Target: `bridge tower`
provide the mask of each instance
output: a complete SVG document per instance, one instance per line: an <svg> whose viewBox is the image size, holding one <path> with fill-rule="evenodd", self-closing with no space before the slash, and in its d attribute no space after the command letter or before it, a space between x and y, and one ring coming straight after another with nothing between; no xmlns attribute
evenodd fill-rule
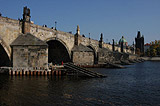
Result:
<svg viewBox="0 0 160 106"><path fill-rule="evenodd" d="M135 41L136 45L135 43L136 50L136 54L138 54L143 55L144 53L144 36L141 36L140 30L139 32L138 30L137 37L136 36Z"/></svg>
<svg viewBox="0 0 160 106"><path fill-rule="evenodd" d="M26 7L25 6L23 10L23 14L22 27L22 33L25 34L30 32L30 16L31 18L30 13L30 9Z"/></svg>

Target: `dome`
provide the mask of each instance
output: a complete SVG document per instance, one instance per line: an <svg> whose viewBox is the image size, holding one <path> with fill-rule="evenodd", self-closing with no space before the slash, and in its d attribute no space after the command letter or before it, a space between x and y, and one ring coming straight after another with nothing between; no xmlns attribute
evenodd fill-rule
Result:
<svg viewBox="0 0 160 106"><path fill-rule="evenodd" d="M128 44L127 40L124 38L124 36L122 36L122 37L119 41L119 43L120 45L123 41L123 43L126 47Z"/></svg>
<svg viewBox="0 0 160 106"><path fill-rule="evenodd" d="M122 35L122 37L119 41L119 43L124 42L122 43L127 43L127 41Z"/></svg>

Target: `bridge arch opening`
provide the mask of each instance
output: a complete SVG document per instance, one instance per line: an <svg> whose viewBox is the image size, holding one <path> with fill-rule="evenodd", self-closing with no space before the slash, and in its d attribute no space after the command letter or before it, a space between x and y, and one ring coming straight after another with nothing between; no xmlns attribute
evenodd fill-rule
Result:
<svg viewBox="0 0 160 106"><path fill-rule="evenodd" d="M63 60L64 64L66 62L71 62L70 55L67 49L64 44L57 40L49 40L48 42L47 40L48 48L48 63L57 64L61 64Z"/></svg>
<svg viewBox="0 0 160 106"><path fill-rule="evenodd" d="M98 62L96 50L91 46L90 45L88 46L87 47L93 50L94 54L94 64L97 64Z"/></svg>
<svg viewBox="0 0 160 106"><path fill-rule="evenodd" d="M9 57L7 53L1 44L0 45L0 67L7 66L11 66L11 62Z"/></svg>

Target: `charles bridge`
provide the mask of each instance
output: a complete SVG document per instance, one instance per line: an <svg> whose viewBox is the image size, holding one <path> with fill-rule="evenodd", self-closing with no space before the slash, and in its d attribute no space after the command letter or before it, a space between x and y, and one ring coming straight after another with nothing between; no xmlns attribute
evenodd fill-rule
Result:
<svg viewBox="0 0 160 106"><path fill-rule="evenodd" d="M14 62L13 55L12 43L22 34L26 34L29 33L38 39L42 40L43 41L48 44L47 53L46 57L47 55L48 62L56 63L56 61L60 63L62 61L66 62L68 61L77 62L77 64L85 63L90 64L89 60L95 63L97 62L99 63L101 58L107 58L103 55L106 53L100 54L101 51L106 52L104 51L108 51L112 52L113 48L113 46L104 42L103 41L103 36L101 33L101 37L99 41L88 38L85 37L80 35L80 29L78 25L77 28L77 33L74 35L70 33L57 30L53 28L50 28L34 24L30 19L30 11L31 10L24 6L23 19L19 20L17 20L1 16L0 17L0 37L1 51L5 52L1 56L1 61L3 60L6 62L4 63L0 63L3 64L8 65L9 63L5 63L8 61L10 61L10 64L12 67L11 63ZM117 46L114 46L114 50L119 53L121 52L121 47ZM133 51L124 48L123 51L125 53L133 54ZM91 54L87 54L88 52L89 53L92 52ZM87 52L86 55L84 52ZM33 44L34 46L34 42L32 42ZM77 54L75 53L78 52ZM92 55L93 52L93 57Z"/></svg>

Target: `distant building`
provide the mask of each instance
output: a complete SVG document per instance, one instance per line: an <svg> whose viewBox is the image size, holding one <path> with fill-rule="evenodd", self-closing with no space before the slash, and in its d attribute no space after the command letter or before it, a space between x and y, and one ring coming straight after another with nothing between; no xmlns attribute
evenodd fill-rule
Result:
<svg viewBox="0 0 160 106"><path fill-rule="evenodd" d="M136 50L136 54L144 54L144 36L141 37L141 35L140 31L138 31L137 36L135 39L135 44L136 42L135 46Z"/></svg>
<svg viewBox="0 0 160 106"><path fill-rule="evenodd" d="M144 45L144 52L148 51L146 50L150 48L151 44L147 43Z"/></svg>

